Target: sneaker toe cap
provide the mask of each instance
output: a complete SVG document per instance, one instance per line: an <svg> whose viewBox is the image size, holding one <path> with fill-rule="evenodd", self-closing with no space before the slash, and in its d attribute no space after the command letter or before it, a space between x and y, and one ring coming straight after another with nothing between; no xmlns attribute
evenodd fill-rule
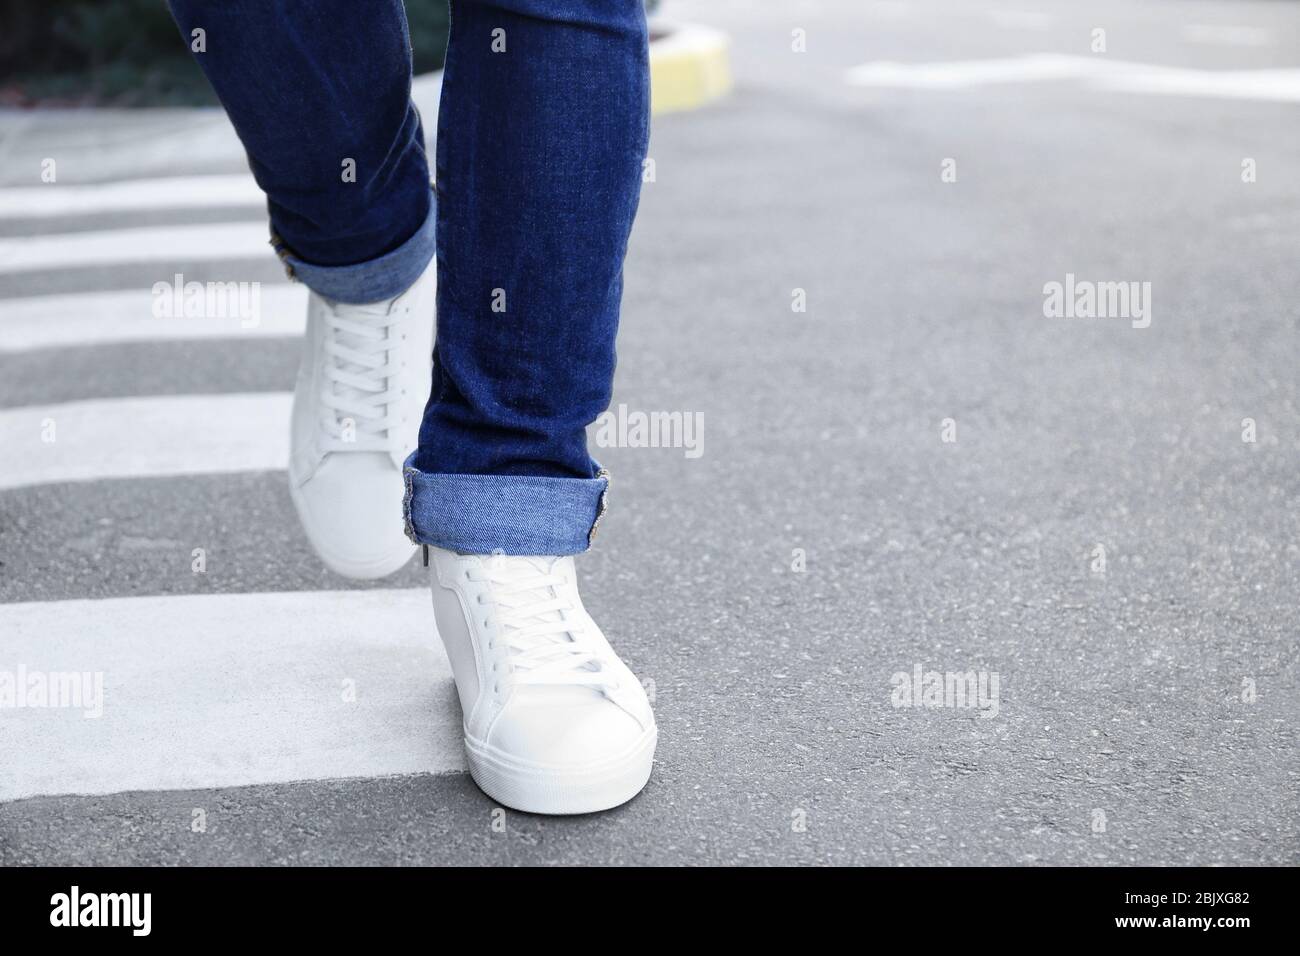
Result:
<svg viewBox="0 0 1300 956"><path fill-rule="evenodd" d="M646 729L625 710L598 692L585 688L523 688L518 689L491 729L488 742L496 750L514 759L538 764L578 766L616 757L635 747Z"/></svg>

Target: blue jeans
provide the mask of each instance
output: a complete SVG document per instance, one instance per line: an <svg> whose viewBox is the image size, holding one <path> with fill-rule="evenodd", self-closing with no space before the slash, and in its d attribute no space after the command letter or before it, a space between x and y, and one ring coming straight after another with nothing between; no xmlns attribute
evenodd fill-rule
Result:
<svg viewBox="0 0 1300 956"><path fill-rule="evenodd" d="M267 194L273 242L293 277L324 296L346 302L371 302L401 294L437 256L437 329L430 396L416 449L406 461L406 523L413 540L470 553L571 554L586 550L605 505L608 478L587 452L586 428L610 403L625 250L638 201L648 137L649 87L644 0L454 0L438 122L435 196L431 193L421 120L410 98L410 40L401 0L169 0L186 43L202 28L206 50L195 54L242 139L254 176Z"/></svg>

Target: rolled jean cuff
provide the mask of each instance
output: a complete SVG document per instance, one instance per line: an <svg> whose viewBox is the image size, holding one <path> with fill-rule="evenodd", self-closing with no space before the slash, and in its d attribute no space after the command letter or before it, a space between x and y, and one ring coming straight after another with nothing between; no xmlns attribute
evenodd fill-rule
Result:
<svg viewBox="0 0 1300 956"><path fill-rule="evenodd" d="M608 473L603 469L592 479L507 475L441 474L422 472L412 466L416 453L407 458L403 469L405 482L404 515L407 536L414 542L468 554L504 553L511 555L572 555L588 550L607 505Z"/></svg>
<svg viewBox="0 0 1300 956"><path fill-rule="evenodd" d="M425 271L435 254L436 198L431 196L430 210L425 220L416 233L400 246L384 255L364 262L341 266L321 266L298 259L273 230L271 242L290 276L326 298L349 304L364 304L394 298L409 289Z"/></svg>

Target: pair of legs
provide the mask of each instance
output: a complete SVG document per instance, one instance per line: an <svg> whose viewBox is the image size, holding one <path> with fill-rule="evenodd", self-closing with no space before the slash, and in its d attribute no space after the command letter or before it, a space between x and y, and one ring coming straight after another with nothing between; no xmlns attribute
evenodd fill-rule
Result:
<svg viewBox="0 0 1300 956"><path fill-rule="evenodd" d="M410 40L402 0L170 0L172 12L247 149L253 173L268 197L273 243L292 276L312 290L307 344L295 399L291 483L308 535L328 565L358 577L382 576L410 558L410 541L431 546L435 612L464 707L471 770L490 793L513 806L559 812L598 809L631 796L633 778L648 770L654 727L644 695L580 606L570 557L585 550L604 506L607 478L587 452L585 428L610 402L624 253L637 204L648 133L646 29L642 0L454 0L438 122L436 184L432 190L421 119L411 100ZM436 270L436 339L430 349Z"/></svg>

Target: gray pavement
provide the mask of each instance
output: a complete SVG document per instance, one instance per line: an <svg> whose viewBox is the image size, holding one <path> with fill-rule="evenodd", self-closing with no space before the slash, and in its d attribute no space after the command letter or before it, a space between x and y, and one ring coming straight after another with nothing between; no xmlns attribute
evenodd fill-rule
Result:
<svg viewBox="0 0 1300 956"><path fill-rule="evenodd" d="M492 805L463 774L88 797L46 796L0 805L0 863L451 863L1296 864L1300 845L1300 671L1299 396L1300 103L1104 92L1070 80L937 90L853 88L842 75L862 63L973 60L1040 52L1087 54L1089 29L1105 26L1115 59L1212 70L1300 67L1300 3L1038 3L1032 30L991 4L821 2L767 7L677 0L663 13L728 29L738 87L727 100L696 112L656 118L651 148L658 178L646 187L629 257L615 403L704 413L704 456L690 460L678 449L599 449L615 480L597 548L581 562L587 605L639 675L654 680L661 741L653 782L636 801L603 817L553 820L508 813L504 833L492 829ZM54 485L0 492L0 601L341 587L308 554L279 474ZM13 405L121 395L290 389L292 341L132 345L0 355L0 404ZM1152 282L1152 323L1043 317L1043 285L1065 277ZM921 669L997 673L999 713L893 707L891 675ZM0 277L0 296L130 287L153 275L140 269ZM1266 45L1190 41L1204 23L1255 27ZM213 541L214 572L198 580L186 568L190 541ZM175 172L231 171L239 165L177 153L164 167ZM5 148L40 155L40 138L4 116ZM230 262L201 277L273 279ZM793 28L807 29L808 53L789 52ZM1241 158L1257 159L1258 182L1240 181ZM192 809L206 809L208 832L190 832ZM944 158L957 159L957 182L939 180ZM67 118L41 117L27 128L58 130ZM807 313L791 312L794 288L807 290ZM419 585L413 566L384 586ZM1257 422L1257 442L1240 438L1245 417ZM956 442L941 441L942 420L955 421ZM1104 575L1092 570L1097 545L1108 555Z"/></svg>

